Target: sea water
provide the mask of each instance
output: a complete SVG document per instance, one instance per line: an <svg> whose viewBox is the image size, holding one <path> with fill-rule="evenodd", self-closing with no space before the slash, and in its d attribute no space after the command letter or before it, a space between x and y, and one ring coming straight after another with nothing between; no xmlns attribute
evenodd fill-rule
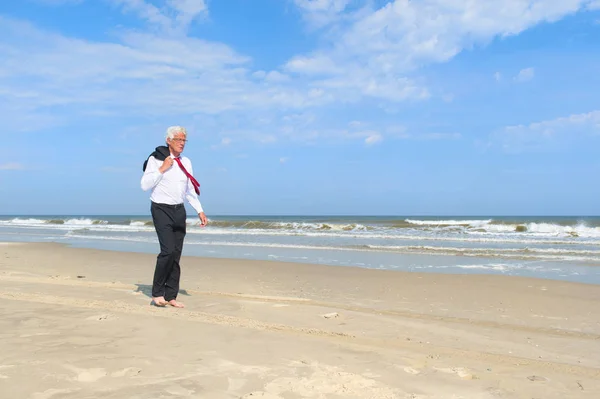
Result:
<svg viewBox="0 0 600 399"><path fill-rule="evenodd" d="M483 273L537 277L600 284L600 217L485 217L345 216L212 216L207 227L200 227L197 218L189 218L183 255L228 258L272 260L407 271L451 273ZM78 247L153 253L160 250L150 216L120 215L68 215L22 216L0 216L0 241L59 242Z"/></svg>

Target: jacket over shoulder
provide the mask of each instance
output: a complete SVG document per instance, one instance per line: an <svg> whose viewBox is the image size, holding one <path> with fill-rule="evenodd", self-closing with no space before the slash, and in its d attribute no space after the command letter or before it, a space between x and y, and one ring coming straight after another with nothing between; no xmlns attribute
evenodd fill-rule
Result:
<svg viewBox="0 0 600 399"><path fill-rule="evenodd" d="M157 147L156 147L154 152L151 153L143 164L143 171L145 171L147 166L148 161L150 157L154 157L156 159L160 161L164 161L166 158L170 156L170 151L168 147L166 146L159 146Z"/></svg>

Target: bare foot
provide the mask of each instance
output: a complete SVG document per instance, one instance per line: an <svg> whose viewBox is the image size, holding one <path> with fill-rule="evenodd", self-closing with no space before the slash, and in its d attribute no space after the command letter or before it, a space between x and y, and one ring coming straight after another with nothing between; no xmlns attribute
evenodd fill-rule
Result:
<svg viewBox="0 0 600 399"><path fill-rule="evenodd" d="M167 302L164 298L163 296L159 297L152 297L152 304L159 307L163 307L166 306Z"/></svg>
<svg viewBox="0 0 600 399"><path fill-rule="evenodd" d="M183 308L185 307L184 304L175 300L171 300L167 302L169 303L168 304L174 307L179 308Z"/></svg>

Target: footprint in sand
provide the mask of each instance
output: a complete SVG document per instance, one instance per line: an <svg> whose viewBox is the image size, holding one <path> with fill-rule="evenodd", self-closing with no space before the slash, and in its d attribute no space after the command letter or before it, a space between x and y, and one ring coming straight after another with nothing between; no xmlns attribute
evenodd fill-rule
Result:
<svg viewBox="0 0 600 399"><path fill-rule="evenodd" d="M80 390L78 389L49 389L43 392L38 392L33 394L32 399L49 399L56 395L62 394L66 394L74 392Z"/></svg>
<svg viewBox="0 0 600 399"><path fill-rule="evenodd" d="M283 397L266 392L262 391L257 391L246 394L239 399L252 399L256 398L271 399L284 399Z"/></svg>
<svg viewBox="0 0 600 399"><path fill-rule="evenodd" d="M232 378L228 377L228 391L238 391L244 387L247 382L247 380L246 379L236 378Z"/></svg>
<svg viewBox="0 0 600 399"><path fill-rule="evenodd" d="M96 368L94 369L90 369L80 372L77 377L77 380L81 382L94 382L106 376L107 374L105 370L100 368Z"/></svg>
<svg viewBox="0 0 600 399"><path fill-rule="evenodd" d="M532 375L533 376L528 376L527 379L531 381L548 381L548 379L544 377L540 376Z"/></svg>
<svg viewBox="0 0 600 399"><path fill-rule="evenodd" d="M116 319L116 317L112 315L108 314L105 314L101 315L97 315L86 318L86 320L99 321L111 320Z"/></svg>
<svg viewBox="0 0 600 399"><path fill-rule="evenodd" d="M64 367L72 371L77 374L74 380L81 382L94 382L106 376L107 372L104 369L100 368L81 369L73 366L66 366Z"/></svg>
<svg viewBox="0 0 600 399"><path fill-rule="evenodd" d="M455 367L457 368L434 368L438 371L445 372L443 373L455 374L462 379L467 380L476 379L476 377L467 369L459 367Z"/></svg>
<svg viewBox="0 0 600 399"><path fill-rule="evenodd" d="M20 335L20 338L27 338L37 336L56 335L60 333L54 332L38 332L40 333L24 334Z"/></svg>
<svg viewBox="0 0 600 399"><path fill-rule="evenodd" d="M400 397L400 391L364 374L357 374L345 371L337 366L332 366L315 362L309 364L302 362L293 362L289 365L294 367L296 372L294 376L280 376L267 383L264 388L266 392L285 397L292 395L309 398L328 398L332 397L357 398L395 398ZM280 396L273 396L274 399ZM264 396L270 398L272 396Z"/></svg>
<svg viewBox="0 0 600 399"><path fill-rule="evenodd" d="M134 377L141 373L142 370L138 368L132 367L128 367L130 368L125 368L119 371L113 372L110 377Z"/></svg>
<svg viewBox="0 0 600 399"><path fill-rule="evenodd" d="M407 373L415 375L422 373L420 371L411 367L404 367L403 370Z"/></svg>
<svg viewBox="0 0 600 399"><path fill-rule="evenodd" d="M165 391L171 395L173 395L179 397L190 397L194 394L197 393L193 390L187 389L183 387L174 385L166 388L165 387Z"/></svg>

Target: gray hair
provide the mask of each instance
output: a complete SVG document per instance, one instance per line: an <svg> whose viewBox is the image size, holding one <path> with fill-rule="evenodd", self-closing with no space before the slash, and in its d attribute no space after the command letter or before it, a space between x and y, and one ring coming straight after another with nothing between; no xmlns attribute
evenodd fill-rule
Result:
<svg viewBox="0 0 600 399"><path fill-rule="evenodd" d="M175 136L177 134L181 133L185 136L187 136L187 132L185 128L181 126L172 126L167 129L166 135L166 139L172 140Z"/></svg>

